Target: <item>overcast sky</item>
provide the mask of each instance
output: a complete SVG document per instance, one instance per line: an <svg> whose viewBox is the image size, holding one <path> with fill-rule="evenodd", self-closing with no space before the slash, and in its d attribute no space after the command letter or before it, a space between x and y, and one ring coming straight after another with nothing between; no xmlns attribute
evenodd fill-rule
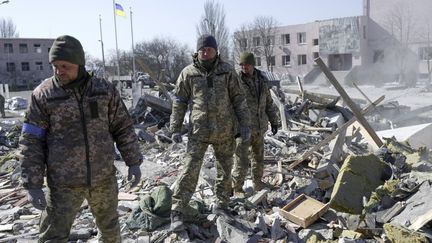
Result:
<svg viewBox="0 0 432 243"><path fill-rule="evenodd" d="M102 18L102 27L104 47L106 56L115 51L115 38L113 10L113 0L9 0L9 3L0 5L0 17L11 18L16 25L21 38L53 38L65 34L72 35L80 40L85 50L93 56L101 58L99 14ZM195 48L196 34L196 26L203 13L204 0L115 0L126 11L126 17L117 17L117 33L119 50L131 50L131 20L129 11L131 7L133 14L133 24L134 42L151 40L156 37L170 37L177 40L181 43L189 45L190 49ZM231 33L243 24L251 21L257 16L272 16L282 25L301 24L318 20L361 15L363 10L362 4L363 0L227 0L218 2L223 4L226 14L226 24Z"/></svg>

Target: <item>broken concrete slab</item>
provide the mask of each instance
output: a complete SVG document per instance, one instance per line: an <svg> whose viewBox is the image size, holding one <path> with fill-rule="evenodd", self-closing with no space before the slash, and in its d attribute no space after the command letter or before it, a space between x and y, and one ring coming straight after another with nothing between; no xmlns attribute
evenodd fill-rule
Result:
<svg viewBox="0 0 432 243"><path fill-rule="evenodd" d="M426 237L420 234L409 230L400 226L389 223L383 225L383 227L386 235L391 242L408 243L428 243L429 241Z"/></svg>
<svg viewBox="0 0 432 243"><path fill-rule="evenodd" d="M361 214L363 207L363 197L369 197L376 188L384 183L381 178L385 165L377 156L372 154L365 156L348 156L341 168L331 195L330 207L338 211L354 214Z"/></svg>
<svg viewBox="0 0 432 243"><path fill-rule="evenodd" d="M397 141L407 141L411 146L413 148L417 149L421 147L426 147L432 150L432 140L430 139L432 136L432 123L426 123L428 124L423 124L405 127L398 128L389 130L378 131L377 133L380 138L384 137L388 138L394 136Z"/></svg>

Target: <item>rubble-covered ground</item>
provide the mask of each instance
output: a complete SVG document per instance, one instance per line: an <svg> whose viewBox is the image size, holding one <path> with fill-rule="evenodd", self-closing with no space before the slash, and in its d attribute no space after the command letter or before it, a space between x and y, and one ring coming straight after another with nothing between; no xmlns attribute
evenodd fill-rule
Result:
<svg viewBox="0 0 432 243"><path fill-rule="evenodd" d="M265 171L263 180L272 187L258 192L253 189L250 180L245 181L245 197L232 197L230 208L233 221L211 215L211 206L214 199L213 187L215 178L214 158L211 148L206 153L199 182L187 218L186 230L174 233L169 231L171 197L171 190L181 169L187 141L186 134L183 142L178 144L172 143L167 129L169 113L166 108L167 102L154 92L144 95L140 109L131 109L144 158L141 168L143 175L141 183L135 188L128 188L125 177L127 170L119 155L115 164L119 171L117 177L120 190L118 207L123 242L428 242L432 237L430 220L432 219L431 184L432 159L430 149L432 134L428 126L408 138L411 144L391 138L383 139L384 146L378 149L367 133L356 124L353 113L338 99L328 95L339 95L330 85L304 85L304 93L295 95L296 85L282 86L279 96L285 116L287 129L281 129L275 136L267 134L265 138ZM7 109L7 118L0 121L0 242L36 242L40 212L32 207L25 198L25 192L19 182L20 171L17 153L17 142L23 118L22 110ZM386 98L375 107L370 108L367 119L375 131L426 123L430 123L429 108L432 92L421 92L422 88L399 89L395 87L359 86L368 97L363 97L355 87L345 87L347 92L363 110L369 104L368 99L374 101L384 94ZM97 237L97 229L88 205L84 202L76 218L70 237L70 242L94 242ZM28 93L19 93L23 99L28 99ZM130 99L126 98L126 103L130 105Z"/></svg>

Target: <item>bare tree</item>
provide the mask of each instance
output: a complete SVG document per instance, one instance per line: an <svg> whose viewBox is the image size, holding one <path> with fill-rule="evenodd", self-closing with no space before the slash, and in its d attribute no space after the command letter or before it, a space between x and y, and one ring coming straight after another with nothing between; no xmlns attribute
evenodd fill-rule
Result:
<svg viewBox="0 0 432 243"><path fill-rule="evenodd" d="M87 53L85 53L85 57L86 65L85 63L86 70L91 71L93 71L96 76L98 77L102 77L106 74L103 73L104 69L102 60L91 55Z"/></svg>
<svg viewBox="0 0 432 243"><path fill-rule="evenodd" d="M219 54L220 53L222 57L227 58L229 57L229 31L225 23L225 11L223 5L213 0L207 0L204 5L204 13L199 23L196 28L198 37L204 34L209 34L213 35L216 39L218 43Z"/></svg>
<svg viewBox="0 0 432 243"><path fill-rule="evenodd" d="M19 37L19 33L16 31L16 27L14 23L11 18L5 19L6 18L1 18L0 21L0 38L15 38Z"/></svg>
<svg viewBox="0 0 432 243"><path fill-rule="evenodd" d="M190 49L186 45L182 45L170 38L156 38L149 42L145 42L137 43L135 49L135 55L138 65L141 70L150 74L154 78L161 80L168 79L169 82L174 82L183 68L191 62ZM161 76L162 72L164 76Z"/></svg>
<svg viewBox="0 0 432 243"><path fill-rule="evenodd" d="M268 71L272 71L272 63L273 53L275 42L276 27L279 23L272 17L258 16L250 23L243 24L234 34L234 52L238 58L241 52L248 51L253 53L257 56L261 56L265 58L267 69Z"/></svg>
<svg viewBox="0 0 432 243"><path fill-rule="evenodd" d="M387 17L387 20L385 24L390 33L394 38L394 42L392 48L394 52L394 59L397 65L398 77L399 84L400 83L408 84L410 86L415 86L416 79L415 70L416 57L413 52L409 48L409 44L418 38L418 32L417 30L414 16L409 5L400 3L402 4L396 4Z"/></svg>

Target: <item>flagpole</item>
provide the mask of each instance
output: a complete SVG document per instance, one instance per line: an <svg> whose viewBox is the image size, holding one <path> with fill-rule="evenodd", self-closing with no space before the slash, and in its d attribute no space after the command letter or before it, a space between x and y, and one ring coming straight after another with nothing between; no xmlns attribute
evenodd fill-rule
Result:
<svg viewBox="0 0 432 243"><path fill-rule="evenodd" d="M101 21L102 23L101 15L99 15L100 32L100 38L102 54L103 70L103 77L106 78L106 69L105 64L104 49L102 33L102 26Z"/></svg>
<svg viewBox="0 0 432 243"><path fill-rule="evenodd" d="M117 68L117 75L120 76L120 69L119 56L118 45L117 34L116 19L116 15L115 0L113 0L113 5L114 19L115 33L116 49Z"/></svg>
<svg viewBox="0 0 432 243"><path fill-rule="evenodd" d="M133 28L132 11L130 6L130 12L131 28L131 32L132 48L132 53L133 69L133 77L135 78L136 73L135 60L134 45L133 32Z"/></svg>

